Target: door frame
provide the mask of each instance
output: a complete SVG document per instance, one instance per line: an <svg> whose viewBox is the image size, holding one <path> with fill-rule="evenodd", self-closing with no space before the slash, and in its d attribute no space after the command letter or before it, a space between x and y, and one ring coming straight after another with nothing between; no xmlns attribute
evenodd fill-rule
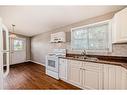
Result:
<svg viewBox="0 0 127 95"><path fill-rule="evenodd" d="M3 51L2 53L3 47L3 41L2 28L2 19L0 17L0 89L3 89Z"/></svg>
<svg viewBox="0 0 127 95"><path fill-rule="evenodd" d="M13 53L16 52L20 52L25 51L25 58L24 62L28 61L27 60L27 53L26 49L27 51L26 46L26 39L27 38L18 36L15 38L10 38L10 44L11 56L10 55L11 59L10 57L11 63L10 65L18 64L20 63L12 63L14 62L13 59ZM13 45L14 47L14 40L23 40L24 42L23 50L21 50L15 51ZM21 63L22 63L22 62L21 61Z"/></svg>

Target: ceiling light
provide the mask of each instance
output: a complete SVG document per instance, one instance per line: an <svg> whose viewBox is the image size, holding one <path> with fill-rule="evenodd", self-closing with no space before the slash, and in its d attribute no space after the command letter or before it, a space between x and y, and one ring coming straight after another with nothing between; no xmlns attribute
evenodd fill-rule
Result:
<svg viewBox="0 0 127 95"><path fill-rule="evenodd" d="M16 25L12 24L12 30L13 30L10 35L10 38L16 38L17 37L15 33L14 35L15 31L14 30L15 26Z"/></svg>

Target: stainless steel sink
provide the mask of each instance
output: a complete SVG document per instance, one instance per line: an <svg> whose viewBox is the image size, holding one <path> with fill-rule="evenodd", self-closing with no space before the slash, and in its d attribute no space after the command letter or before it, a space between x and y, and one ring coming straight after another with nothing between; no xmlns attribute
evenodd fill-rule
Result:
<svg viewBox="0 0 127 95"><path fill-rule="evenodd" d="M97 61L99 59L94 57L81 56L73 56L74 59L87 61Z"/></svg>
<svg viewBox="0 0 127 95"><path fill-rule="evenodd" d="M85 56L74 56L73 58L83 59L87 59L87 57Z"/></svg>

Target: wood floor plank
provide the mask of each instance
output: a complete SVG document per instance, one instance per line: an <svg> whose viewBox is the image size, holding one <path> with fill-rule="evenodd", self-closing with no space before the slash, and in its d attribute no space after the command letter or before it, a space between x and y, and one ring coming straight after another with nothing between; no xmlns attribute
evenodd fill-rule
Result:
<svg viewBox="0 0 127 95"><path fill-rule="evenodd" d="M33 90L39 89L44 90L51 90L49 89L55 90L59 89L60 90L71 89L69 90L74 90L78 89L76 90L80 89L72 85L67 83L60 80L57 80L51 77L46 75L45 72L45 67L41 65L30 62L25 62L27 63L16 64L11 66L9 75L4 79L4 89L11 89L15 90L16 89Z"/></svg>

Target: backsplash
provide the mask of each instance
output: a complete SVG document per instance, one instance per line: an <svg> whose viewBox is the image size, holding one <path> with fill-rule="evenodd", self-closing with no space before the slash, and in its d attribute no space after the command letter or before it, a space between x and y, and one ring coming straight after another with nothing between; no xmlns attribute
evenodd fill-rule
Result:
<svg viewBox="0 0 127 95"><path fill-rule="evenodd" d="M114 44L113 47L113 53L112 51L111 55L116 56L126 56L127 58L127 44Z"/></svg>
<svg viewBox="0 0 127 95"><path fill-rule="evenodd" d="M113 44L112 47L112 52L108 53L101 52L103 53L99 52L87 52L88 56L89 54L92 55L99 55L112 56L122 56L127 57L127 44ZM73 50L71 47L71 42L66 42L68 43L61 43L61 46L60 43L55 43L53 46L53 48L66 48L67 49L67 53L74 54L81 54L82 50Z"/></svg>

